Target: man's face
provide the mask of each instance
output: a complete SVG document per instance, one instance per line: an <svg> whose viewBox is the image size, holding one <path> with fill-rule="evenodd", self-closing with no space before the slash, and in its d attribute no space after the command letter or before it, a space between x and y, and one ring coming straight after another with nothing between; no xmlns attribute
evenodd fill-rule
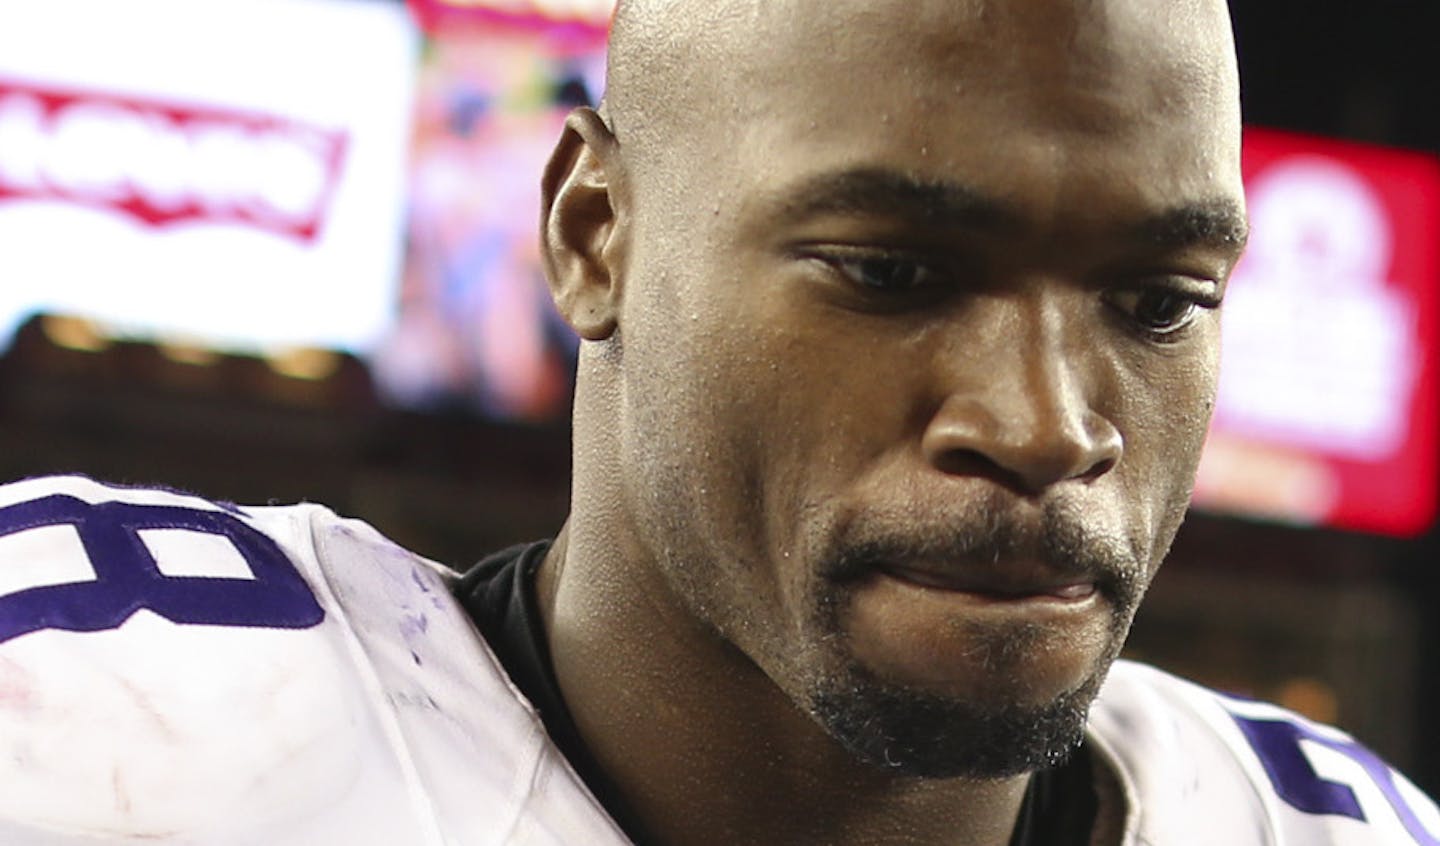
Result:
<svg viewBox="0 0 1440 846"><path fill-rule="evenodd" d="M917 774L1001 776L1056 762L1079 740L1084 714L1184 513L1215 390L1219 299L1243 240L1234 82L1224 10L1140 1L1109 3L806 2L759 5L748 33L678 121L676 143L641 162L631 160L634 205L619 321L621 442L628 509L662 584L861 758Z"/></svg>

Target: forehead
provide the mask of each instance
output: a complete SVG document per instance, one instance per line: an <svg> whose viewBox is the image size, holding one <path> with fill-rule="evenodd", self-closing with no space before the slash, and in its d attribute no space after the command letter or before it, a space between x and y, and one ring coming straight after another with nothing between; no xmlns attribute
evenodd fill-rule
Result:
<svg viewBox="0 0 1440 846"><path fill-rule="evenodd" d="M722 25L727 45L688 110L707 162L706 171L723 184L775 188L828 169L882 168L910 173L923 181L955 180L1047 215L1070 198L1094 197L1097 191L1130 193L1122 202L1153 206L1181 194L1197 199L1239 195L1238 157L1239 113L1233 54L1224 4L1191 0L775 0L754 4Z"/></svg>
<svg viewBox="0 0 1440 846"><path fill-rule="evenodd" d="M750 7L749 14L720 19L714 36L728 42L717 77L724 79L726 67L737 70L747 91L782 93L821 80L835 92L904 91L943 97L945 87L985 84L995 91L1055 105L1085 94L1092 106L1104 101L1171 112L1201 98L1234 98L1233 50L1225 6L1216 0L775 0Z"/></svg>

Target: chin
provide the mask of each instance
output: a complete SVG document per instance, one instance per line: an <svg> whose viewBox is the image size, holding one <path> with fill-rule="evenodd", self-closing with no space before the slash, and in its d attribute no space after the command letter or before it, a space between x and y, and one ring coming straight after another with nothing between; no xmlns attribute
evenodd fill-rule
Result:
<svg viewBox="0 0 1440 846"><path fill-rule="evenodd" d="M946 694L881 680L863 667L852 666L814 685L809 699L809 712L825 731L859 761L893 773L920 778L1004 779L1061 765L1078 749L1084 738L1087 715L1111 662L1108 656L1084 673L1078 684L1054 692L1015 666L1016 673L978 685L974 695Z"/></svg>
<svg viewBox="0 0 1440 846"><path fill-rule="evenodd" d="M810 711L830 735L861 762L901 775L923 778L1001 779L1062 765L1083 742L1086 717L1099 683L1061 695L1046 703L977 704L876 684L863 684L816 691Z"/></svg>

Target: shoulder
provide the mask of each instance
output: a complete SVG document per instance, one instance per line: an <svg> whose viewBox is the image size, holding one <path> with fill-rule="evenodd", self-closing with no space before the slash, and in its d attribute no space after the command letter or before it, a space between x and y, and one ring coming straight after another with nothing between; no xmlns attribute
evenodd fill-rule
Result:
<svg viewBox="0 0 1440 846"><path fill-rule="evenodd" d="M1118 660L1091 712L1089 741L1119 779L1128 805L1126 843L1183 844L1198 843L1257 844L1440 844L1440 810L1410 782L1349 735L1270 704L1226 696L1144 665Z"/></svg>
<svg viewBox="0 0 1440 846"><path fill-rule="evenodd" d="M52 843L61 834L187 842L374 843L482 842L499 829L524 827L524 808L545 803L516 789L522 774L556 773L553 793L579 806L569 817L583 817L588 795L564 779L564 769L535 718L449 592L449 571L388 541L372 528L316 505L243 508L172 491L111 486L80 477L59 477L0 485L0 784L0 839L7 843Z"/></svg>

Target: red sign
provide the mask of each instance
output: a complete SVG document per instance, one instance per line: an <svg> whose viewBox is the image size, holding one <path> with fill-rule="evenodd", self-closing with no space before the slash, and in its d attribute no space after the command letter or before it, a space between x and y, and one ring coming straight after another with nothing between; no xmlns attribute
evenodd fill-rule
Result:
<svg viewBox="0 0 1440 846"><path fill-rule="evenodd" d="M604 42L616 0L409 0L409 7L422 28L431 35L474 26L518 26L542 31L559 42L582 47L591 47Z"/></svg>
<svg viewBox="0 0 1440 846"><path fill-rule="evenodd" d="M100 91L71 90L0 79L0 202L21 199L55 200L108 209L154 228L196 220L243 224L310 243L317 237L339 179L348 139L344 134L275 116L223 108L182 105Z"/></svg>
<svg viewBox="0 0 1440 846"><path fill-rule="evenodd" d="M1243 167L1252 231L1249 247L1229 286L1223 321L1224 353L1219 398L1195 493L1198 506L1397 535L1416 535L1429 528L1436 511L1437 439L1436 325L1440 272L1440 161L1423 154L1250 128L1245 135Z"/></svg>

